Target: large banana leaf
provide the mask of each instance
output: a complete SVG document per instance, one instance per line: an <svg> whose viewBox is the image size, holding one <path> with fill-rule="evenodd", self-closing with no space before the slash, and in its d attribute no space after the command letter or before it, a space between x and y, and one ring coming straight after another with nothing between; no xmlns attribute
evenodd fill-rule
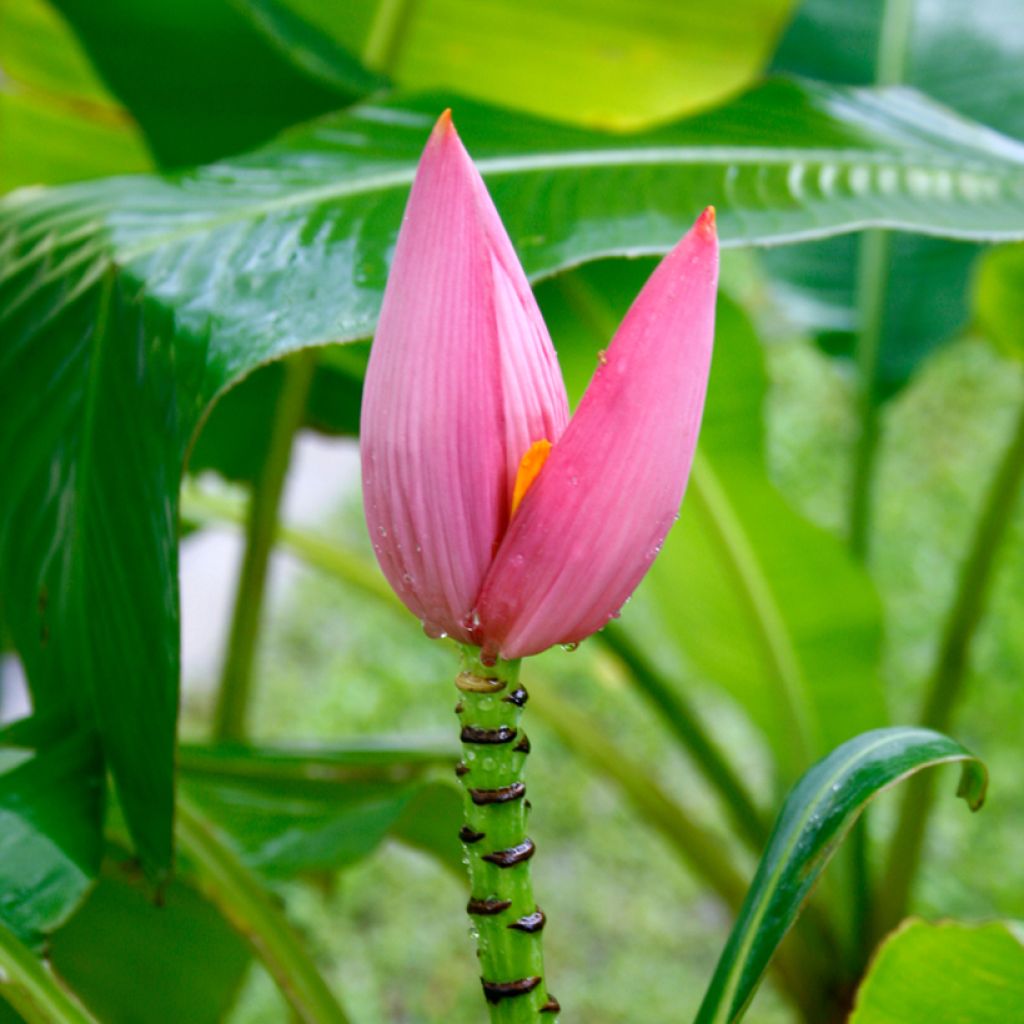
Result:
<svg viewBox="0 0 1024 1024"><path fill-rule="evenodd" d="M129 826L144 862L156 873L170 865L172 761L178 678L177 494L181 470L196 426L219 393L258 366L296 348L363 337L371 332L400 215L418 155L436 112L449 102L534 278L601 255L658 252L672 245L708 201L718 205L724 244L769 243L826 235L874 224L975 239L1024 237L1024 148L908 93L841 90L780 79L718 110L644 135L621 137L569 130L450 98L371 103L291 132L265 149L176 178L129 177L12 194L0 203L0 404L4 409L0 447L5 483L0 538L3 611L38 702L58 703L98 727Z"/></svg>
<svg viewBox="0 0 1024 1024"><path fill-rule="evenodd" d="M914 0L906 42L905 81L964 115L1019 139L1024 138L1024 23L1017 0L977 0L968 7L943 0ZM893 392L910 377L918 363L943 341L954 335L968 319L967 282L978 246L899 233L891 239L891 272L887 279L878 372L882 393ZM836 83L867 84L873 81L885 2L873 0L852 4L839 0L805 0L782 40L773 67ZM769 253L769 267L784 281L788 311L818 334L827 350L850 354L857 325L856 300L857 238L843 237Z"/></svg>

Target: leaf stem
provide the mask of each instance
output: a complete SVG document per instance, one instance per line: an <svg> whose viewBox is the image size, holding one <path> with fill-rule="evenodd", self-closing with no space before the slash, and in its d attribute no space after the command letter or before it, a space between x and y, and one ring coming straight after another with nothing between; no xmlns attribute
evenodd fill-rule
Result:
<svg viewBox="0 0 1024 1024"><path fill-rule="evenodd" d="M0 1000L6 1000L28 1024L97 1024L96 1020L58 981L52 972L18 938L13 932L0 921Z"/></svg>
<svg viewBox="0 0 1024 1024"><path fill-rule="evenodd" d="M284 362L284 381L275 411L267 456L251 492L244 558L238 581L232 621L215 712L213 735L218 740L240 740L245 737L247 712L252 686L252 674L264 600L269 562L277 531L279 506L290 461L294 436L302 421L316 363L315 349L295 353Z"/></svg>
<svg viewBox="0 0 1024 1024"><path fill-rule="evenodd" d="M472 889L467 907L477 939L482 984L493 1024L536 1024L560 1009L545 987L541 936L546 918L534 900L529 866L535 847L525 832L528 805L523 775L530 744L519 723L529 694L518 683L520 663L499 661L493 666L483 665L475 648L464 647L462 669L456 681L463 757L456 770L465 790L464 824L460 832Z"/></svg>
<svg viewBox="0 0 1024 1024"><path fill-rule="evenodd" d="M880 433L878 371L882 340L887 280L891 271L890 233L876 229L863 232L859 250L857 274L858 335L856 353L859 370L859 406L860 434L854 454L848 525L850 549L858 559L865 560L868 553L873 482ZM913 16L914 0L885 0L876 52L875 81L878 86L898 85L904 78Z"/></svg>
<svg viewBox="0 0 1024 1024"><path fill-rule="evenodd" d="M758 854L769 836L770 829L748 790L725 755L705 729L688 701L669 683L621 628L612 624L596 635L596 639L621 662L638 690L659 712L664 722L683 748L690 753L696 767L717 794L737 833Z"/></svg>
<svg viewBox="0 0 1024 1024"><path fill-rule="evenodd" d="M940 731L948 730L967 677L971 645L985 609L998 551L1010 525L1024 479L1024 407L1023 403L1007 446L990 483L959 578L956 592L949 610L919 718L920 725ZM914 781L905 791L877 904L874 926L875 937L885 934L904 916L921 857L927 822L934 800L935 779L930 775Z"/></svg>
<svg viewBox="0 0 1024 1024"><path fill-rule="evenodd" d="M179 845L194 866L200 887L243 937L274 978L282 994L300 1021L310 1024L347 1024L348 1019L305 950L300 940L268 892L217 833L215 827L183 795L179 795L176 828Z"/></svg>
<svg viewBox="0 0 1024 1024"><path fill-rule="evenodd" d="M379 0L363 47L362 58L367 67L374 71L389 75L393 73L416 0Z"/></svg>

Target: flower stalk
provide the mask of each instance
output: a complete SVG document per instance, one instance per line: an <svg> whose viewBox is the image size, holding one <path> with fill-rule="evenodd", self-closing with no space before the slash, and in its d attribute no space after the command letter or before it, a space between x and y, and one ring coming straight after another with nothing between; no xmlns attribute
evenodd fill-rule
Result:
<svg viewBox="0 0 1024 1024"><path fill-rule="evenodd" d="M520 661L498 661L492 666L483 665L475 648L464 646L461 671L455 680L459 695L456 710L461 728L462 758L455 770L465 790L464 822L460 832L470 879L470 896L467 907L476 939L483 991L489 1007L491 1024L523 1024L554 1020L560 1006L548 992L544 979L542 941L545 916L534 900L530 869L535 847L525 830L529 808L523 776L530 745L520 723L529 694L518 683Z"/></svg>

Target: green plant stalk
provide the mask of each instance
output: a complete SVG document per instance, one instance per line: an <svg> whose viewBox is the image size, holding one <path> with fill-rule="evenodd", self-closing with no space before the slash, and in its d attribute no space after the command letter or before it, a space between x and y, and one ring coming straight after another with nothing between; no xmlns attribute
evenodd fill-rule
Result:
<svg viewBox="0 0 1024 1024"><path fill-rule="evenodd" d="M245 737L247 715L252 686L252 675L263 607L269 562L276 536L279 506L290 461L294 436L302 421L316 363L315 349L292 354L284 363L284 383L275 411L267 457L252 490L242 568L239 576L232 621L214 718L213 735L218 740L238 741Z"/></svg>
<svg viewBox="0 0 1024 1024"><path fill-rule="evenodd" d="M770 829L745 785L727 758L704 728L693 708L661 674L620 627L612 624L594 636L622 664L639 691L660 714L663 721L682 747L692 755L695 766L719 797L738 836L747 842L753 851L759 854L767 840Z"/></svg>
<svg viewBox="0 0 1024 1024"><path fill-rule="evenodd" d="M971 644L984 612L999 549L1011 522L1024 482L1024 408L1023 404L1009 441L986 494L965 561L962 566L954 599L950 608L920 714L920 725L947 732L967 677ZM920 862L928 818L934 802L935 780L931 773L913 781L905 791L876 905L872 931L877 939L892 929L905 915Z"/></svg>
<svg viewBox="0 0 1024 1024"><path fill-rule="evenodd" d="M413 10L415 0L377 0L374 16L364 42L362 60L369 69L389 75L393 73Z"/></svg>
<svg viewBox="0 0 1024 1024"><path fill-rule="evenodd" d="M460 831L470 878L470 897L467 907L477 939L482 984L492 1024L521 1024L554 1019L559 1004L548 993L544 977L541 937L545 919L534 899L529 869L534 846L526 834L527 803L523 775L530 744L520 724L527 693L518 683L520 661L499 661L492 666L483 665L475 648L463 647L461 671L455 682L460 694L456 708L461 727L462 759L456 769L465 791L464 825Z"/></svg>
<svg viewBox="0 0 1024 1024"><path fill-rule="evenodd" d="M72 995L63 988L50 970L0 921L0 1005L5 999L28 1024L97 1024L96 1019L77 1002Z"/></svg>
<svg viewBox="0 0 1024 1024"><path fill-rule="evenodd" d="M193 865L200 888L231 923L266 967L297 1018L305 1024L348 1024L348 1019L305 950L302 943L278 907L274 899L217 833L214 826L182 795L178 796L176 832L179 845Z"/></svg>
<svg viewBox="0 0 1024 1024"><path fill-rule="evenodd" d="M888 277L891 273L891 235L883 230L864 231L858 251L857 290L858 334L856 352L859 375L858 414L860 429L853 457L848 525L849 548L857 561L866 562L869 556L874 484L881 431L879 373ZM858 976L866 963L870 948L870 918L873 912L868 895L871 889L868 820L866 814L854 825L846 853L850 916L850 970ZM875 61L875 83L880 86L896 85L904 80L913 18L914 0L884 0Z"/></svg>
<svg viewBox="0 0 1024 1024"><path fill-rule="evenodd" d="M848 534L851 551L862 561L868 555L872 490L880 431L879 410L878 368L882 337L887 280L891 271L890 235L884 230L870 230L863 233L859 251L857 274L858 335L856 353L859 372L859 403L860 435L854 452L848 521ZM913 15L913 0L885 0L876 53L875 81L878 86L896 85L904 80Z"/></svg>

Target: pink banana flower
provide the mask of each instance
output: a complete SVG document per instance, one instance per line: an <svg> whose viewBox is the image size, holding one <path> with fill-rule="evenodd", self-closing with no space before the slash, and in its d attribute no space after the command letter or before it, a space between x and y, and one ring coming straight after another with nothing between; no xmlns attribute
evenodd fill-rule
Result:
<svg viewBox="0 0 1024 1024"><path fill-rule="evenodd" d="M397 594L431 634L482 647L484 658L517 658L583 640L614 617L646 573L677 516L697 441L711 359L718 263L714 210L709 207L652 274L617 331L572 419L554 348L526 278L490 197L446 112L438 121L422 156L402 223L366 376L361 422L362 468L366 520L380 566Z"/></svg>

